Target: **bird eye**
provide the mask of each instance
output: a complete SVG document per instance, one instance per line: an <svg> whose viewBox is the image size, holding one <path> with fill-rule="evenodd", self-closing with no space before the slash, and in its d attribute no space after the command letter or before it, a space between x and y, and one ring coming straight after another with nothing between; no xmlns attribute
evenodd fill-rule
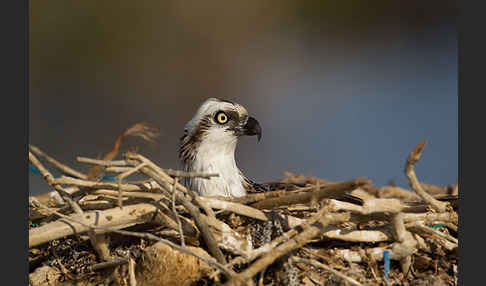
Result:
<svg viewBox="0 0 486 286"><path fill-rule="evenodd" d="M228 120L228 116L223 112L221 111L217 113L215 117L217 123L221 124L225 124Z"/></svg>

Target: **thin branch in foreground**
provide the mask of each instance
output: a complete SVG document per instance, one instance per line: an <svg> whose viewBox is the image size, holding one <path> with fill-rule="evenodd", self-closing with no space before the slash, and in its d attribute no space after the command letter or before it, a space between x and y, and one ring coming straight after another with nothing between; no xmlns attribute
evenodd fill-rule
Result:
<svg viewBox="0 0 486 286"><path fill-rule="evenodd" d="M172 192L172 210L178 226L178 230L180 235L181 245L183 247L187 246L186 245L185 243L184 234L182 229L182 225L179 217L177 211L175 201L176 203L176 191L177 193L176 186L179 178L175 177L174 180Z"/></svg>
<svg viewBox="0 0 486 286"><path fill-rule="evenodd" d="M183 186L168 175L160 168L150 160L139 154L128 153L125 155L133 161L135 160L139 162L132 162L135 166L141 163L147 163L146 167L141 168L141 171L156 181L160 185L162 186L174 184L181 193L176 192L176 196L177 202L181 203L194 219L197 226L200 230L204 240L208 247L210 254L214 256L219 263L226 264L226 260L215 239L210 229L207 221L201 214L198 207L197 207L182 194L184 193L192 195L192 193Z"/></svg>
<svg viewBox="0 0 486 286"><path fill-rule="evenodd" d="M314 190L308 192L296 193L292 193L285 195L281 197L273 198L266 199L252 204L251 206L255 208L262 209L269 209L280 206L284 205L288 205L302 203L309 203L312 199L316 199L317 202L325 198L334 198L339 197L345 194L346 192L369 183L367 179L361 177L350 181L322 185L319 189L315 189L315 187L313 187Z"/></svg>
<svg viewBox="0 0 486 286"><path fill-rule="evenodd" d="M297 263L303 263L311 265L318 268L321 268L332 273L353 285L360 286L365 286L354 279L345 275L338 271L333 269L330 267L319 262L314 260L297 257L296 258L295 256L290 259Z"/></svg>
<svg viewBox="0 0 486 286"><path fill-rule="evenodd" d="M132 286L136 286L137 284L137 282L135 276L135 263L134 259L130 258L129 257L128 264L129 281L129 285Z"/></svg>
<svg viewBox="0 0 486 286"><path fill-rule="evenodd" d="M188 248L179 246L165 239L161 238L149 233L140 232L136 232L121 230L108 227L102 227L86 224L80 221L73 218L52 210L38 201L34 198L30 198L30 203L38 207L45 209L53 214L57 216L76 223L88 228L96 230L103 230L106 232L110 232L147 239L154 240L164 243L177 250L187 254L192 255L212 266L224 273L229 277L233 277L236 276L236 272L219 263L213 259L210 259L200 255L188 249Z"/></svg>
<svg viewBox="0 0 486 286"><path fill-rule="evenodd" d="M143 167L147 165L143 163L139 165L128 171L121 174L117 176L118 190L118 205L121 209L122 207L122 181L124 178L129 176L138 171Z"/></svg>
<svg viewBox="0 0 486 286"><path fill-rule="evenodd" d="M47 182L50 185L55 188L55 189L61 196L62 197L66 196L70 196L69 192L68 192L62 187L60 185L53 176L31 152L29 150L29 161L39 170L43 177Z"/></svg>
<svg viewBox="0 0 486 286"><path fill-rule="evenodd" d="M53 165L62 172L66 174L68 174L81 179L87 179L87 175L73 169L66 165L61 163L48 155L42 151L37 147L33 145L29 144L29 150L37 155L37 156L42 157L47 160L47 161Z"/></svg>
<svg viewBox="0 0 486 286"><path fill-rule="evenodd" d="M93 159L91 158L78 156L76 159L78 162L96 165L99 165L105 167L125 167L130 165L124 160L109 160Z"/></svg>
<svg viewBox="0 0 486 286"><path fill-rule="evenodd" d="M116 266L127 263L128 261L128 259L124 258L116 258L111 261L103 262L90 266L89 269L91 271L96 271L98 270Z"/></svg>
<svg viewBox="0 0 486 286"><path fill-rule="evenodd" d="M235 281L234 278L245 281L252 278L255 275L260 272L266 267L272 264L279 258L293 250L301 247L309 242L315 237L322 233L323 230L328 224L342 222L349 220L349 213L331 213L323 212L323 215L318 218L318 225L309 225L301 232L280 245L272 249L264 256L252 264L245 270L224 285L234 285Z"/></svg>
<svg viewBox="0 0 486 286"><path fill-rule="evenodd" d="M422 186L418 180L414 170L414 165L420 158L423 150L426 144L426 140L418 144L410 154L406 162L405 169L405 174L408 178L409 184L411 187L422 199L424 201L432 206L432 208L439 212L446 212L448 203L441 202L437 200L425 191Z"/></svg>

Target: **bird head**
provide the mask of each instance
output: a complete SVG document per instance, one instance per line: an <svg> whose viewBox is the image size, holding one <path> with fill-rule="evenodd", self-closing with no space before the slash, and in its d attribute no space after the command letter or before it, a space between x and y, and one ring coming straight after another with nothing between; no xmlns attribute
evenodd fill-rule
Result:
<svg viewBox="0 0 486 286"><path fill-rule="evenodd" d="M203 141L211 142L216 147L237 142L238 137L246 135L249 136L257 136L259 142L262 135L262 130L258 121L254 118L248 115L247 110L239 104L226 100L215 98L210 98L203 102L191 120L185 125L184 134L186 136L200 142Z"/></svg>
<svg viewBox="0 0 486 286"><path fill-rule="evenodd" d="M245 135L250 136L257 136L259 141L263 132L258 121L254 118L249 116L247 110L239 104L226 100L210 98L203 102L193 117L185 126L178 155L184 166L184 170L207 173L216 173L220 176L208 179L194 178L184 178L184 184L190 189L204 196L213 195L232 197L240 197L246 194L245 186L247 179L236 166L235 151L238 138Z"/></svg>

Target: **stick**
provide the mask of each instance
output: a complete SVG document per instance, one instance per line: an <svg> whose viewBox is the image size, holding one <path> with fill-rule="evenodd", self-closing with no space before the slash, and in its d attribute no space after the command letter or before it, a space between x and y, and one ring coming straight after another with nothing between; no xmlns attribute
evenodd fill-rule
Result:
<svg viewBox="0 0 486 286"><path fill-rule="evenodd" d="M97 165L108 167L105 171L116 172L124 172L128 170L128 163L124 160L103 160L93 159L85 157L77 157L77 161L84 163L92 164ZM220 174L214 173L188 172L184 171L168 169L161 169L166 173L171 176L180 177L196 177L208 179L212 177L218 177Z"/></svg>
<svg viewBox="0 0 486 286"><path fill-rule="evenodd" d="M35 156L29 151L29 160L41 173L44 178L48 183L50 185L55 188L56 191L63 197L65 196L70 197L70 193L65 190L59 184L49 171L45 168Z"/></svg>
<svg viewBox="0 0 486 286"><path fill-rule="evenodd" d="M170 246L171 247L182 252L196 257L219 270L229 277L233 277L237 274L232 270L214 260L200 255L192 251L187 248L181 247L169 241L149 233L144 233L127 231L105 226L99 226L91 225L87 224L82 221L72 217L66 216L55 211L52 211L47 207L43 205L34 199L33 198L31 203L49 211L53 214L89 229L90 228L97 230L100 232L110 232L131 236L154 240L159 241ZM30 232L29 234L29 245L30 243ZM119 212L119 207L115 209ZM128 205L124 210L128 209Z"/></svg>
<svg viewBox="0 0 486 286"><path fill-rule="evenodd" d="M115 258L115 259L111 261L103 262L90 266L89 269L91 271L96 271L98 270L116 266L127 263L129 261L125 258Z"/></svg>
<svg viewBox="0 0 486 286"><path fill-rule="evenodd" d="M122 207L122 181L124 178L129 176L136 172L146 165L146 164L143 163L130 170L119 175L117 179L118 187L118 205L121 209Z"/></svg>
<svg viewBox="0 0 486 286"><path fill-rule="evenodd" d="M184 206L189 213L194 219L202 235L205 242L208 246L209 251L217 260L220 264L226 264L226 260L218 246L210 230L207 222L201 215L198 208L183 196L183 194L176 192L176 200ZM176 188L186 193L191 193L183 186L175 181L171 177L164 173L161 169L148 159L138 154L128 153L127 156L138 160L143 163L147 163L146 167L141 168L141 171L156 181L159 185L163 186L169 184L175 184Z"/></svg>
<svg viewBox="0 0 486 286"><path fill-rule="evenodd" d="M182 225L177 212L175 203L176 201L176 187L178 179L179 178L175 177L172 191L173 192L172 199L172 210L176 219L178 227L178 230L180 234L181 246L183 247L187 246L185 244L184 236L182 228Z"/></svg>
<svg viewBox="0 0 486 286"><path fill-rule="evenodd" d="M325 214L319 218L318 226L310 225L299 234L296 235L286 242L274 248L267 254L255 262L243 272L239 274L234 278L245 281L252 278L255 275L274 262L280 257L295 249L300 248L322 232L323 228L330 223L342 222L349 219L349 214L344 213L340 214ZM234 285L235 281L233 279L224 285Z"/></svg>
<svg viewBox="0 0 486 286"><path fill-rule="evenodd" d="M74 214L69 217L58 212L52 211L50 212L71 221L77 221L77 223L72 223L65 220L58 220L29 230L29 248L36 246L49 241L77 233L80 234L88 231L91 225L95 225L99 227L123 228L151 221L157 208L151 204L138 204L127 206L121 210L116 208L95 212L87 212L83 214ZM99 234L104 232L96 232Z"/></svg>
<svg viewBox="0 0 486 286"><path fill-rule="evenodd" d="M314 260L306 259L294 256L294 257L290 258L295 262L299 263L303 263L311 265L315 267L325 269L325 270L330 272L348 282L353 285L362 286L364 285L360 283L354 279L345 275L338 271L333 269L330 267L319 262Z"/></svg>
<svg viewBox="0 0 486 286"><path fill-rule="evenodd" d="M128 166L127 162L124 160L105 160L93 159L85 157L81 157L79 156L76 158L78 162L96 165L104 166L106 167L117 166L121 167L122 166Z"/></svg>
<svg viewBox="0 0 486 286"><path fill-rule="evenodd" d="M193 194L193 198L195 202L198 206L204 210L209 217L216 218L216 214L215 213L212 209L206 202L202 200L200 196L194 193Z"/></svg>
<svg viewBox="0 0 486 286"><path fill-rule="evenodd" d="M422 199L424 201L432 206L432 208L439 212L446 212L448 203L441 202L432 197L431 195L425 192L418 180L414 170L414 164L420 159L423 149L426 144L426 140L422 141L424 142L418 144L412 152L410 153L405 166L405 174L408 178L409 184L411 187Z"/></svg>
<svg viewBox="0 0 486 286"><path fill-rule="evenodd" d="M54 179L53 183L60 184L69 184L84 187L103 189L104 188L117 190L121 188L124 191L141 191L144 190L140 187L136 185L130 184L125 184L121 186L120 187L117 183L105 182L99 182L72 178L70 177L62 176L58 179Z"/></svg>
<svg viewBox="0 0 486 286"><path fill-rule="evenodd" d="M206 203L210 208L226 210L238 214L264 221L267 221L268 219L264 213L258 209L241 204L228 201L225 201L212 198L204 197L199 197L199 199Z"/></svg>
<svg viewBox="0 0 486 286"><path fill-rule="evenodd" d="M132 286L136 286L137 284L137 282L135 276L135 261L131 258L129 258L128 261L128 265L129 281L129 285Z"/></svg>
<svg viewBox="0 0 486 286"><path fill-rule="evenodd" d="M340 211L338 210L350 211L354 213L358 213L364 215L387 212L390 213L397 213L403 210L405 207L400 200L396 199L371 199L365 200L363 206L361 206L333 199L329 199L329 206L332 211Z"/></svg>
<svg viewBox="0 0 486 286"><path fill-rule="evenodd" d="M59 162L53 158L49 156L43 152L37 147L33 145L29 144L29 150L39 156L45 158L48 162L52 164L56 167L62 172L73 176L82 179L87 179L87 175L84 174L73 169L66 165Z"/></svg>
<svg viewBox="0 0 486 286"><path fill-rule="evenodd" d="M161 169L169 175L171 176L178 177L190 177L188 178L196 177L200 178L209 179L212 177L217 177L220 175L217 173L207 173L193 172L189 172L177 170L167 169Z"/></svg>
<svg viewBox="0 0 486 286"><path fill-rule="evenodd" d="M303 193L293 193L277 198L271 198L258 202L252 204L252 207L260 209L269 209L283 205L289 205L301 203L307 203L311 201L313 197L319 201L325 198L335 198L345 194L345 192L352 190L358 187L369 183L369 181L364 178L357 178L357 179L345 182L328 184L321 186L319 190Z"/></svg>
<svg viewBox="0 0 486 286"><path fill-rule="evenodd" d="M93 229L89 229L88 232L91 244L97 253L99 257L102 261L108 261L110 258L110 253L106 239L106 237L102 234L97 235L94 231ZM69 203L76 214L83 215L84 213L80 206L74 201L70 198L66 196L65 200Z"/></svg>

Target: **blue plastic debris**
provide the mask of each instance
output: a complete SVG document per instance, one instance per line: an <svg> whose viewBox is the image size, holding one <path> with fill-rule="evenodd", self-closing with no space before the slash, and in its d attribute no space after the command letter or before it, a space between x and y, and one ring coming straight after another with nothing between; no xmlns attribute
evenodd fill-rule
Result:
<svg viewBox="0 0 486 286"><path fill-rule="evenodd" d="M390 254L389 250L384 250L384 270L385 278L387 281L389 277L390 265Z"/></svg>
<svg viewBox="0 0 486 286"><path fill-rule="evenodd" d="M29 166L29 170L33 173L40 175L42 175L40 171L35 167L31 166Z"/></svg>

